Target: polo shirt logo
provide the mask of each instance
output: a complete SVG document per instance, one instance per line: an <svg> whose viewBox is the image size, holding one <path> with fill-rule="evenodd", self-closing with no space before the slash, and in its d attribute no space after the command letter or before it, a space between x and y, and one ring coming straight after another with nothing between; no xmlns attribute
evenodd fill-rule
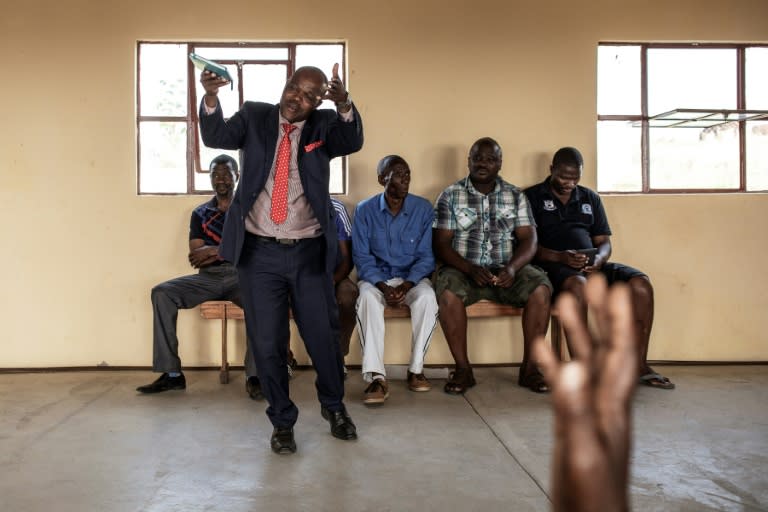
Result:
<svg viewBox="0 0 768 512"><path fill-rule="evenodd" d="M556 207L553 200L545 199L543 203L543 209L547 211L552 211L556 210Z"/></svg>
<svg viewBox="0 0 768 512"><path fill-rule="evenodd" d="M585 203L586 204L582 204L581 209L583 214L592 215L592 209L591 204Z"/></svg>

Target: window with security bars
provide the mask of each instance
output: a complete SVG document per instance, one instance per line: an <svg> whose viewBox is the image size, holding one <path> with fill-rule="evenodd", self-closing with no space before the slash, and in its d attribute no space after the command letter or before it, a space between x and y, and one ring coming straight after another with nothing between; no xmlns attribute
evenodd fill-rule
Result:
<svg viewBox="0 0 768 512"><path fill-rule="evenodd" d="M600 192L662 193L701 192L748 192L768 190L768 46L744 44L690 44L600 43L597 52L598 83L597 98L597 184Z"/></svg>
<svg viewBox="0 0 768 512"><path fill-rule="evenodd" d="M202 143L197 122L199 103L205 92L199 82L200 73L188 57L191 52L225 65L233 79L232 85L220 88L219 97L225 117L232 116L246 100L278 103L287 78L300 66L310 65L322 68L329 77L334 63L339 63L339 74L344 81L346 45L342 42L249 43L137 42L137 102L136 111L138 179L138 194L199 194L212 192L209 174L209 163L217 155L225 152L239 161L238 152L209 148ZM346 158L337 158L331 161L330 193L343 194L346 190ZM334 108L332 102L327 101L318 108Z"/></svg>

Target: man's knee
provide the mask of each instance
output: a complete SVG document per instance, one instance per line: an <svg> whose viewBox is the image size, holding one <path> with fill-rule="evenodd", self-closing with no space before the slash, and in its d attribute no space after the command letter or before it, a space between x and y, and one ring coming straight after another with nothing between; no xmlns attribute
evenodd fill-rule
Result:
<svg viewBox="0 0 768 512"><path fill-rule="evenodd" d="M584 297L584 293L586 282L586 278L581 275L575 275L567 278L563 283L561 288L561 292L567 292L571 294L577 298L577 300L582 301Z"/></svg>
<svg viewBox="0 0 768 512"><path fill-rule="evenodd" d="M464 309L464 304L461 298L453 292L445 288L437 297L437 302L440 310L458 310L459 308Z"/></svg>
<svg viewBox="0 0 768 512"><path fill-rule="evenodd" d="M153 304L160 302L165 302L170 301L171 298L169 294L170 289L166 281L155 286L151 290L151 300Z"/></svg>
<svg viewBox="0 0 768 512"><path fill-rule="evenodd" d="M358 293L358 297L356 300L357 309L364 308L370 308L368 307L384 310L384 303L382 299L382 293L375 286L371 285L369 286L364 286L359 288Z"/></svg>
<svg viewBox="0 0 768 512"><path fill-rule="evenodd" d="M343 280L336 286L335 293L337 303L340 309L345 310L354 309L357 299L359 295L359 291L356 285L351 281L347 279Z"/></svg>
<svg viewBox="0 0 768 512"><path fill-rule="evenodd" d="M654 293L652 285L649 279L645 276L638 276L630 279L628 282L631 292L632 298L635 303L648 303L652 301Z"/></svg>
<svg viewBox="0 0 768 512"><path fill-rule="evenodd" d="M526 305L533 305L538 307L542 307L549 308L551 300L551 291L549 287L545 284L541 284L534 289L529 295Z"/></svg>

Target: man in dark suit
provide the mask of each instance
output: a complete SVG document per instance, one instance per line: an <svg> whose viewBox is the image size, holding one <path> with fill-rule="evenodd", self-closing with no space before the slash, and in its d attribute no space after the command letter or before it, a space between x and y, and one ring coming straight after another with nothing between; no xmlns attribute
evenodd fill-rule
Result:
<svg viewBox="0 0 768 512"><path fill-rule="evenodd" d="M322 416L329 421L332 435L343 440L357 439L356 428L343 404L343 363L339 351L339 319L333 284L333 274L338 246L334 216L328 191L330 159L358 151L363 145L362 121L339 77L336 63L330 82L320 68L300 67L287 82L278 105L246 101L241 109L225 121L217 96L218 89L228 81L205 70L201 75L201 82L206 92L200 107L200 125L203 142L210 147L242 150L243 159L242 177L226 219L220 255L237 266L244 306L246 323L264 395L269 403L267 414L274 427L271 439L271 449L279 454L296 452L293 430L299 411L290 399L287 368L288 312L289 304L317 374L316 385ZM325 98L335 102L337 111L317 109Z"/></svg>

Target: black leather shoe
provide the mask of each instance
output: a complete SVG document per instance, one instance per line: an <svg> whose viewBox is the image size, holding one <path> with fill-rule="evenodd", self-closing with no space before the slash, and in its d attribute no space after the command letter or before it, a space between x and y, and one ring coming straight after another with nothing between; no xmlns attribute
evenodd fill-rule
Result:
<svg viewBox="0 0 768 512"><path fill-rule="evenodd" d="M297 447L294 438L293 427L275 427L271 437L271 447L272 451L278 454L291 454L296 452Z"/></svg>
<svg viewBox="0 0 768 512"><path fill-rule="evenodd" d="M357 439L356 427L345 408L343 408L339 411L332 412L321 406L321 411L322 417L328 421L330 425L332 435L337 438L343 440L353 440Z"/></svg>
<svg viewBox="0 0 768 512"><path fill-rule="evenodd" d="M257 376L250 376L252 377L247 377L245 385L247 393L252 400L260 400L264 398L261 388L260 382Z"/></svg>
<svg viewBox="0 0 768 512"><path fill-rule="evenodd" d="M170 377L168 373L164 373L156 380L150 384L138 387L135 389L139 392L147 394L152 393L157 393L170 390L182 390L186 388L186 382L185 377L182 373L179 377Z"/></svg>

